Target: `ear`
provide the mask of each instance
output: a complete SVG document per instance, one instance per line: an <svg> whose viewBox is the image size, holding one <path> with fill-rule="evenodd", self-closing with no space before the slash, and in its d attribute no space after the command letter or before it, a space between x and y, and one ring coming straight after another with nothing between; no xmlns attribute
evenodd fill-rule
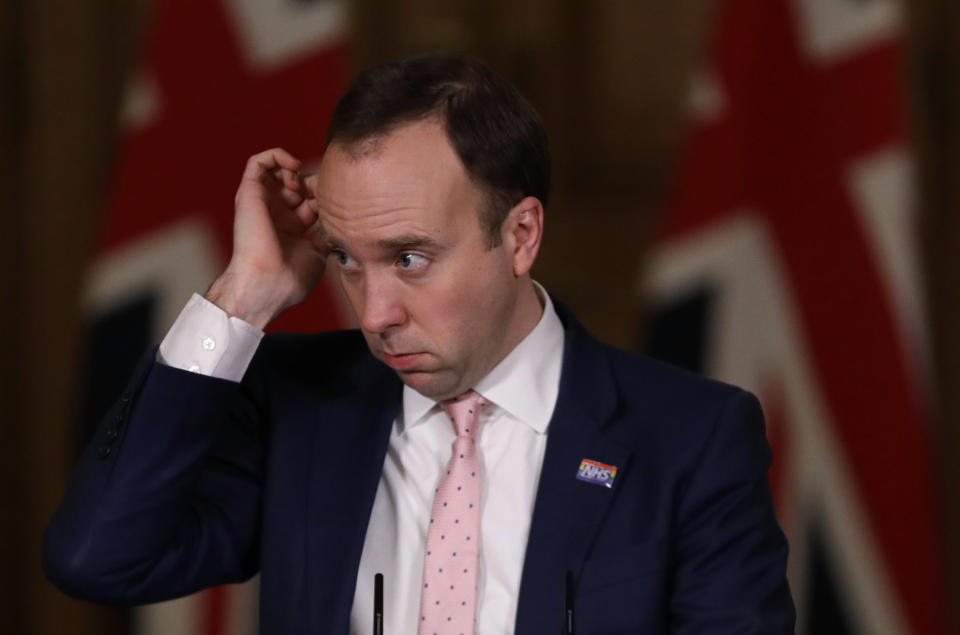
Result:
<svg viewBox="0 0 960 635"><path fill-rule="evenodd" d="M543 231L543 207L541 202L537 197L528 196L511 208L502 226L502 234L503 242L510 252L513 264L514 275L518 277L525 275L530 271L538 253Z"/></svg>

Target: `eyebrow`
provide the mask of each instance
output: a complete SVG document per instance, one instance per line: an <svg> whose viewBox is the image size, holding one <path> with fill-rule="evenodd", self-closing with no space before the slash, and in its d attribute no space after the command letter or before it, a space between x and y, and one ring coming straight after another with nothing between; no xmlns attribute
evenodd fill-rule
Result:
<svg viewBox="0 0 960 635"><path fill-rule="evenodd" d="M401 251L419 249L435 249L439 248L439 243L427 236L412 234L407 235L403 235L388 239L381 240L377 242L377 246L381 249L387 251Z"/></svg>
<svg viewBox="0 0 960 635"><path fill-rule="evenodd" d="M321 227L318 232L323 240L327 247L333 250L342 250L343 246L338 240L327 233Z"/></svg>

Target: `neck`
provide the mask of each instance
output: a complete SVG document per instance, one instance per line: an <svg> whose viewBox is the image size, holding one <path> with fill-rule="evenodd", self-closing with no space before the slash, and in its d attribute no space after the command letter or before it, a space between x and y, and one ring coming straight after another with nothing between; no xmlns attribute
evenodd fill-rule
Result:
<svg viewBox="0 0 960 635"><path fill-rule="evenodd" d="M504 351L501 359L507 355L529 335L539 322L542 316L545 304L539 295L531 279L527 277L520 290L517 301L515 317L507 334Z"/></svg>

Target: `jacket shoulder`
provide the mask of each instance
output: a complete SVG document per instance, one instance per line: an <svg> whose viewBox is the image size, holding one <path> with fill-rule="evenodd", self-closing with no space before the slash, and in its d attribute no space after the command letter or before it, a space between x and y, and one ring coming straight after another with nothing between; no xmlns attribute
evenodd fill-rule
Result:
<svg viewBox="0 0 960 635"><path fill-rule="evenodd" d="M596 339L576 318L572 311L556 298L552 298L554 306L566 332L566 345L569 349L565 356L569 353L578 369L587 368L587 373L576 373L582 378L589 374L607 378L607 371L620 396L629 406L639 402L644 408L655 407L682 410L721 403L738 393L746 393L742 389L720 381L708 378L638 353L615 347Z"/></svg>
<svg viewBox="0 0 960 635"><path fill-rule="evenodd" d="M622 411L640 423L647 441L657 440L658 444L672 448L677 456L697 456L699 446L718 434L759 440L765 438L765 428L760 403L753 394L737 386L700 375L645 356L605 346Z"/></svg>
<svg viewBox="0 0 960 635"><path fill-rule="evenodd" d="M721 403L739 393L747 393L742 388L722 381L704 376L641 354L633 353L604 345L615 377L617 377L628 398L632 395L641 395L649 402L666 404L677 402L675 407L683 407L685 403L689 406L691 402Z"/></svg>

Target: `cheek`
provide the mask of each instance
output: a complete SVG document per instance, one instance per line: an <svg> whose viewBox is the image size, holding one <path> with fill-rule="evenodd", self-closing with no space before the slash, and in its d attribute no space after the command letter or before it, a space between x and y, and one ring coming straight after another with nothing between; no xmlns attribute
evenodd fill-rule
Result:
<svg viewBox="0 0 960 635"><path fill-rule="evenodd" d="M471 294L468 288L462 285L455 285L432 294L415 304L419 319L424 328L439 338L446 340L453 338L459 338L468 333L476 310L474 309L476 300Z"/></svg>
<svg viewBox="0 0 960 635"><path fill-rule="evenodd" d="M502 272L490 266L473 271L469 278L470 283L462 286L456 294L456 301L451 303L451 310L457 313L463 334L485 346L493 345L497 338L504 335L505 322L511 303L511 293L510 281L503 278Z"/></svg>
<svg viewBox="0 0 960 635"><path fill-rule="evenodd" d="M448 269L449 275L433 280L429 286L420 290L408 305L414 322L418 324L422 333L447 352L461 351L461 355L473 355L467 352L489 346L502 334L503 324L510 301L512 271L495 252L479 251L457 260L461 265Z"/></svg>
<svg viewBox="0 0 960 635"><path fill-rule="evenodd" d="M478 343L489 339L491 332L484 318L489 314L488 299L486 289L477 286L475 280L468 283L459 282L452 284L439 286L421 294L411 302L411 320L417 328L438 350L451 357L462 357L466 352L477 348Z"/></svg>

